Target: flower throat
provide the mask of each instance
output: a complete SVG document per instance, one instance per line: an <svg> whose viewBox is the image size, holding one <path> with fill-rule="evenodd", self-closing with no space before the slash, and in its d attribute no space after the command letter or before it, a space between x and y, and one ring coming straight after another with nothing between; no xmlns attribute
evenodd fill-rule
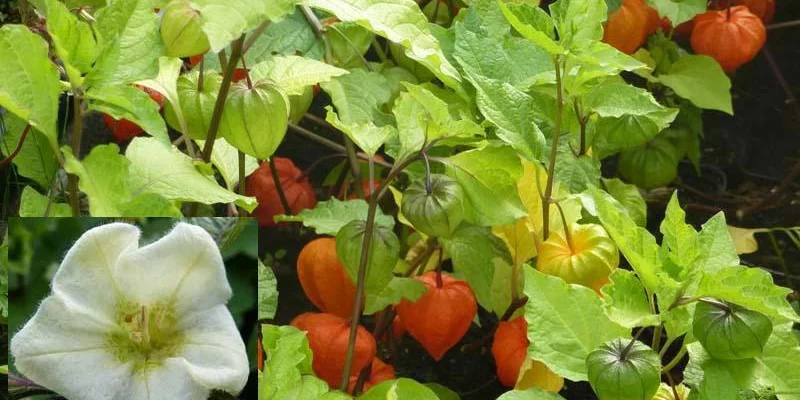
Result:
<svg viewBox="0 0 800 400"><path fill-rule="evenodd" d="M109 343L114 354L120 362L134 362L134 372L140 372L160 366L164 360L180 353L184 340L184 336L177 328L177 321L174 308L171 304L159 303L149 306L139 305L129 302L124 302L117 307L116 320L119 329L110 334Z"/></svg>

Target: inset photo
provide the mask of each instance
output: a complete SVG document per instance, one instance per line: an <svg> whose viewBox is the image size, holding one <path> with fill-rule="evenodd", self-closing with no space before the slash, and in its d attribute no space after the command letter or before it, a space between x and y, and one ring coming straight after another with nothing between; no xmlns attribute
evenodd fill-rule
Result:
<svg viewBox="0 0 800 400"><path fill-rule="evenodd" d="M3 262L3 287L8 289L2 306L7 363L9 399L154 400L256 399L257 229L254 218L197 218L179 219L157 218L124 219L80 218L11 218L0 252Z"/></svg>

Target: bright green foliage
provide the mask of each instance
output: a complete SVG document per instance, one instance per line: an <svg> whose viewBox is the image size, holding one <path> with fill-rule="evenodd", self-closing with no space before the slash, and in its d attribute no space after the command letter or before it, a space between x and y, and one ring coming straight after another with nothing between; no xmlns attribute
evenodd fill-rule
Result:
<svg viewBox="0 0 800 400"><path fill-rule="evenodd" d="M19 216L24 218L27 217L43 217L46 215L49 217L71 217L71 207L67 204L50 202L48 198L38 192L30 186L26 186L23 190L20 202Z"/></svg>
<svg viewBox="0 0 800 400"><path fill-rule="evenodd" d="M40 37L21 25L6 25L0 28L0 66L0 105L26 122L46 136L52 149L57 152L58 145L56 125L58 113L58 97L61 91L58 69L49 61L47 43Z"/></svg>
<svg viewBox="0 0 800 400"><path fill-rule="evenodd" d="M589 353L602 344L614 338L629 335L629 330L610 320L603 311L602 301L593 290L583 286L566 284L563 279L542 273L530 267L524 269L525 281L525 295L529 297L525 307L525 318L528 323L528 335L531 340L528 352L531 357L544 363L554 372L574 381L587 380L587 373L585 360Z"/></svg>
<svg viewBox="0 0 800 400"><path fill-rule="evenodd" d="M130 85L115 85L111 86L92 86L85 94L89 109L106 113L117 119L126 119L137 124L148 133L166 145L170 143L164 120L159 113L159 105L145 92Z"/></svg>
<svg viewBox="0 0 800 400"><path fill-rule="evenodd" d="M394 278L392 272L399 259L400 244L399 240L392 230L384 226L375 225L373 230L369 248L369 255L366 261L366 274L365 283L366 303L365 308L376 309L372 303L381 294ZM352 220L341 228L336 235L336 252L348 275L353 282L357 282L366 230L366 222L362 220Z"/></svg>
<svg viewBox="0 0 800 400"><path fill-rule="evenodd" d="M573 193L579 193L589 187L593 187L598 186L601 178L600 165L600 161L592 156L586 154L577 156L570 147L567 140L563 140L559 145L556 162L555 179L564 184Z"/></svg>
<svg viewBox="0 0 800 400"><path fill-rule="evenodd" d="M525 390L511 390L500 396L497 400L558 400L564 398L557 394L537 388L533 388Z"/></svg>
<svg viewBox="0 0 800 400"><path fill-rule="evenodd" d="M460 228L449 238L441 240L442 245L447 252L451 256L455 273L467 281L475 294L480 305L487 309L492 309L491 285L494 278L494 260L498 258L510 263L510 257L507 249L501 239L491 233L490 229L485 227L471 226L463 223Z"/></svg>
<svg viewBox="0 0 800 400"><path fill-rule="evenodd" d="M366 219L368 208L367 202L361 199L356 199L345 201L341 201L335 198L326 201L318 202L315 208L311 209L305 209L295 215L289 216L283 215L275 217L276 222L303 222L304 226L314 229L318 235L336 235L342 227L351 221L358 219ZM394 219L378 210L376 216L376 225L384 226L391 229L394 225Z"/></svg>
<svg viewBox="0 0 800 400"><path fill-rule="evenodd" d="M346 70L309 58L289 55L285 56L275 56L252 67L250 73L250 77L255 85L262 81L268 81L278 86L288 95L301 95L306 87L319 83L329 81L331 78L347 74Z"/></svg>
<svg viewBox="0 0 800 400"><path fill-rule="evenodd" d="M326 383L313 376L312 365L313 354L310 349L305 333L291 326L262 325L263 348L267 355L263 372L259 374L259 399L277 399L290 398L292 394L297 398L313 398L328 391ZM297 397L301 393L307 393L310 388L317 389L315 395L311 397Z"/></svg>
<svg viewBox="0 0 800 400"><path fill-rule="evenodd" d="M89 24L80 20L68 10L65 5L55 0L45 1L48 33L52 39L54 48L58 57L64 64L64 68L73 87L80 87L82 82L81 75L89 71L97 55L97 45Z"/></svg>
<svg viewBox="0 0 800 400"><path fill-rule="evenodd" d="M603 188L621 204L625 207L629 217L638 225L642 227L646 226L647 211L644 199L638 189L635 185L628 184L616 178L610 179L601 179Z"/></svg>
<svg viewBox="0 0 800 400"><path fill-rule="evenodd" d="M238 150L231 145L223 138L217 138L215 143L210 160L221 176L229 190L233 191L239 179L239 157ZM258 161L253 156L245 155L245 166L244 170L245 176L248 176L258 168ZM198 141L198 146L201 147L205 144L205 141Z"/></svg>
<svg viewBox="0 0 800 400"><path fill-rule="evenodd" d="M445 159L446 173L460 183L464 193L465 221L482 226L513 224L517 218L524 217L527 213L517 193L516 184L522 173L522 169L518 156L510 147L485 147L487 148L466 151Z"/></svg>
<svg viewBox="0 0 800 400"><path fill-rule="evenodd" d="M687 99L698 107L717 110L733 115L731 92L731 82L719 65L715 60L707 56L699 55L684 55L672 64L668 72L657 77L657 81L674 90L677 95Z"/></svg>
<svg viewBox="0 0 800 400"><path fill-rule="evenodd" d="M646 2L657 10L660 17L667 17L671 22L675 26L690 20L696 15L705 11L706 11L706 0L646 0Z"/></svg>
<svg viewBox="0 0 800 400"><path fill-rule="evenodd" d="M393 42L402 44L407 50L407 56L417 61L429 69L443 82L448 86L457 90L461 90L461 80L459 74L446 58L436 38L431 34L425 17L417 5L409 1L399 0L306 0L301 3L333 13L342 21L355 22ZM389 14L393 18L385 18Z"/></svg>
<svg viewBox="0 0 800 400"><path fill-rule="evenodd" d="M131 179L129 186L133 192L151 193L159 195L168 200L195 202L206 204L223 203L234 203L251 212L257 205L255 198L242 196L221 187L208 175L196 166L190 158L175 148L168 148L151 138L135 138L128 147L125 156L131 163Z"/></svg>
<svg viewBox="0 0 800 400"><path fill-rule="evenodd" d="M398 378L400 379L386 381L374 386L359 399L363 400L386 400L403 399L434 400L439 400L439 397L429 388L408 378Z"/></svg>
<svg viewBox="0 0 800 400"><path fill-rule="evenodd" d="M38 130L31 129L19 152L13 161L18 174L31 180L38 184L40 188L50 188L58 167L58 163L54 152L45 135ZM4 154L10 154L17 146L26 125L25 121L13 114L6 114L0 121L1 142Z"/></svg>
<svg viewBox="0 0 800 400"><path fill-rule="evenodd" d="M392 116L382 111L381 106L388 102L391 96L387 79L382 75L376 72L368 72L364 70L355 70L348 74L337 77L320 85L330 96L336 112L329 106L325 106L328 111L326 120L346 134L365 152L372 155L388 140L396 134Z"/></svg>
<svg viewBox="0 0 800 400"><path fill-rule="evenodd" d="M368 294L366 304L363 312L367 315L373 314L382 310L387 306L399 304L401 300L406 299L412 302L417 300L427 291L427 287L421 281L409 278L399 277L393 277L388 285L381 291L377 294Z"/></svg>
<svg viewBox="0 0 800 400"><path fill-rule="evenodd" d="M568 48L574 48L582 46L586 43L602 40L603 30L602 23L605 21L607 13L607 7L604 0L560 0L550 5L550 11L561 42Z"/></svg>
<svg viewBox="0 0 800 400"><path fill-rule="evenodd" d="M258 291L258 320L273 319L277 310L278 300L277 281L271 268L266 266L259 260L258 263L258 283L257 287Z"/></svg>
<svg viewBox="0 0 800 400"><path fill-rule="evenodd" d="M659 316L652 311L644 288L633 272L622 269L617 269L610 275L610 284L602 287L604 302L603 306L606 314L611 320L624 327L631 328L642 326L653 326L658 325L660 321Z"/></svg>

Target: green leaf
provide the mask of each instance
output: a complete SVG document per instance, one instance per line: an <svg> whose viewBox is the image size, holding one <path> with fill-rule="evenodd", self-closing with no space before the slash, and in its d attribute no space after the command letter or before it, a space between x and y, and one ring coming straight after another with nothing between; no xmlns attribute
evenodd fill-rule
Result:
<svg viewBox="0 0 800 400"><path fill-rule="evenodd" d="M601 178L600 167L600 161L591 156L586 154L576 157L569 145L566 139L560 145L557 151L557 160L555 174L555 178L566 185L572 193L578 193L583 191L588 187L593 187L598 186Z"/></svg>
<svg viewBox="0 0 800 400"><path fill-rule="evenodd" d="M598 115L599 119L596 124L596 136L594 140L594 146L600 154L601 158L619 151L636 147L645 144L662 130L668 127L677 115L678 110L661 106L648 91L620 82L608 81L589 90L583 97L584 106L587 110Z"/></svg>
<svg viewBox="0 0 800 400"><path fill-rule="evenodd" d="M688 225L685 221L685 213L678 202L677 191L674 191L672 196L667 206L665 213L665 217L660 226L660 231L663 235L662 246L669 259L678 267L683 271L693 266L693 262L699 255L702 252L698 245L698 234L692 226ZM673 274L678 277L685 275L683 274Z"/></svg>
<svg viewBox="0 0 800 400"><path fill-rule="evenodd" d="M418 300L427 290L424 283L415 279L400 277L393 277L387 286L381 292L376 295L368 295L363 313L367 315L373 314L382 310L387 306L399 304L404 299L414 302Z"/></svg>
<svg viewBox="0 0 800 400"><path fill-rule="evenodd" d="M116 119L126 119L138 125L147 132L166 146L171 145L164 120L159 113L160 106L145 92L130 85L114 85L112 86L91 86L86 93L89 109L109 114Z"/></svg>
<svg viewBox="0 0 800 400"><path fill-rule="evenodd" d="M687 99L700 108L719 110L733 116L731 93L731 81L719 65L713 58L702 55L685 55L673 63L667 74L662 74L657 77L658 81L674 90L677 95Z"/></svg>
<svg viewBox="0 0 800 400"><path fill-rule="evenodd" d="M500 9L509 22L522 36L551 54L563 54L567 51L560 44L555 41L555 27L552 18L541 8L534 5L524 4L515 4L511 3L507 4L502 1L497 1Z"/></svg>
<svg viewBox="0 0 800 400"><path fill-rule="evenodd" d="M516 187L517 180L522 176L522 167L519 159L515 151L509 147L490 147L462 152L443 160L448 175L458 181L464 191L465 197L465 220L471 223L484 226L503 225L509 225L515 223L516 219L527 215L527 212L519 197Z"/></svg>
<svg viewBox="0 0 800 400"><path fill-rule="evenodd" d="M588 354L598 346L616 337L629 337L629 330L611 321L603 311L602 301L593 290L579 285L569 285L561 278L544 274L529 266L524 270L525 278L525 295L529 296L525 308L525 318L528 323L528 337L532 339L528 352L529 356L546 364L553 372L573 381L587 380L585 360Z"/></svg>
<svg viewBox="0 0 800 400"><path fill-rule="evenodd" d="M406 378L400 378L393 380L385 381L373 387L359 398L361 400L396 400L403 399L426 400L439 400L436 394L428 387L413 380Z"/></svg>
<svg viewBox="0 0 800 400"><path fill-rule="evenodd" d="M646 227L647 211L646 204L639 190L635 185L626 183L617 178L609 179L601 178L605 190L621 204L624 206L630 218L639 226Z"/></svg>
<svg viewBox="0 0 800 400"><path fill-rule="evenodd" d="M636 71L642 69L648 69L647 65L607 44L599 41L593 41L586 43L582 43L570 50L575 59L581 62L578 66L576 73L564 76L564 86L568 93L577 94L586 89L586 84L594 79L601 77L612 77L616 76L623 71Z"/></svg>
<svg viewBox="0 0 800 400"><path fill-rule="evenodd" d="M796 331L792 331L792 324L788 323L776 326L766 344L762 356L756 359L762 365L764 379L768 381L778 394L779 400L800 400L800 375L796 373L800 368L800 345Z"/></svg>
<svg viewBox="0 0 800 400"><path fill-rule="evenodd" d="M172 105L177 111L179 121L178 126L184 126L186 122L181 109L177 86L178 79L189 79L190 74L180 76L183 63L179 58L167 57L161 57L159 60L159 70L157 76L153 79L143 80L136 83L140 85L156 91L163 95L168 103ZM193 118L195 116L188 116Z"/></svg>
<svg viewBox="0 0 800 400"><path fill-rule="evenodd" d="M312 28L307 21L301 11L297 9L296 11L280 22L269 24L262 34L257 37L255 41L244 56L248 65L255 65L272 57L276 54L285 55L300 55L311 59L320 60L324 54L323 42L317 38ZM210 53L206 55L205 62L207 67L219 69L217 54ZM215 64L208 63L214 61Z"/></svg>
<svg viewBox="0 0 800 400"><path fill-rule="evenodd" d="M19 211L19 217L72 217L70 205L61 203L53 203L48 205L49 199L35 190L31 186L26 186L23 190L20 202Z"/></svg>
<svg viewBox="0 0 800 400"><path fill-rule="evenodd" d="M667 17L671 22L674 27L680 24L690 20L696 15L706 11L706 0L646 0L647 4L656 9L660 17Z"/></svg>
<svg viewBox="0 0 800 400"><path fill-rule="evenodd" d="M226 203L234 203L251 212L258 205L255 197L248 197L239 195L218 185L213 177L202 172L194 165L193 160L174 147L167 147L152 138L137 137L129 144L125 156L130 160L133 192L153 193L159 195L168 200L194 202L205 204Z"/></svg>
<svg viewBox="0 0 800 400"><path fill-rule="evenodd" d="M557 394L537 388L532 388L525 390L511 390L498 397L497 400L559 400L564 398Z"/></svg>
<svg viewBox="0 0 800 400"><path fill-rule="evenodd" d="M334 78L320 85L331 97L332 102L336 109L335 114L330 106L326 106L327 114L326 120L346 134L363 150L373 156L381 146L396 133L391 116L382 112L379 108L390 100L391 94L387 78L379 73L362 70L355 70L348 74Z"/></svg>
<svg viewBox="0 0 800 400"><path fill-rule="evenodd" d="M711 358L705 351L699 343L688 344L689 362L687 369L688 375L687 380L691 380L693 386L692 390L693 394L692 398L706 400L727 398L734 399L740 399L743 391L746 391L759 384L758 380L760 374L759 367L755 359L729 360L720 360Z"/></svg>
<svg viewBox="0 0 800 400"><path fill-rule="evenodd" d="M20 25L5 25L0 28L0 57L3 61L0 65L0 106L6 109L28 123L46 136L53 151L58 152L58 133L56 127L58 115L58 102L61 89L58 70L49 60L47 43L39 36L31 32L27 27Z"/></svg>
<svg viewBox="0 0 800 400"><path fill-rule="evenodd" d="M731 236L726 222L724 213L720 212L712 217L703 225L701 230L698 235L698 245L700 249L698 257L694 262L693 269L702 270L706 271L710 273L724 267L736 267L740 264L740 260L737 254L735 245Z"/></svg>
<svg viewBox="0 0 800 400"><path fill-rule="evenodd" d="M480 20L481 27L491 36L499 39L507 36L511 28L508 22L500 9L501 3L494 0L479 0L470 2L467 12L472 14L474 11L476 17Z"/></svg>
<svg viewBox="0 0 800 400"><path fill-rule="evenodd" d="M474 291L480 305L489 310L493 309L491 287L495 272L494 263L494 258L500 258L510 263L510 257L505 244L499 237L493 235L490 228L462 224L449 239L440 239L445 250L452 258L454 272L463 277Z"/></svg>
<svg viewBox="0 0 800 400"><path fill-rule="evenodd" d="M263 347L267 357L264 366L263 374L259 377L259 398L268 399L283 399L293 389L303 386L303 376L313 376L312 365L313 356L305 332L291 326L262 325Z"/></svg>
<svg viewBox="0 0 800 400"><path fill-rule="evenodd" d="M19 152L13 161L18 174L35 182L43 189L50 188L59 164L46 136L38 130L31 129ZM4 154L11 154L17 147L27 122L12 114L6 114L5 117L0 117L0 137L2 137L2 147Z"/></svg>
<svg viewBox="0 0 800 400"><path fill-rule="evenodd" d="M438 41L430 32L427 19L416 3L403 0L305 0L301 2L309 6L322 9L333 14L342 21L354 22L393 42L402 44L406 49L406 55L420 63L436 75L443 83L459 92L463 91L459 74L446 58Z"/></svg>
<svg viewBox="0 0 800 400"><path fill-rule="evenodd" d="M126 216L131 217L148 215L172 217L181 215L180 211L167 199L152 193L143 194L136 190L131 190L131 177L129 168L130 162L119 153L119 147L115 144L95 146L87 157L80 161L75 158L70 148L66 146L62 148L65 159L64 169L68 172L74 174L80 178L78 182L80 190L86 194L89 200L89 208L91 216L117 217ZM163 147L162 143L155 145Z"/></svg>
<svg viewBox="0 0 800 400"><path fill-rule="evenodd" d="M234 190L239 181L239 153L237 149L232 146L223 138L217 138L215 141L210 161L217 169L226 184L227 190ZM258 160L254 157L245 154L245 164L244 175L248 176L259 167ZM198 148L203 148L205 141L197 141Z"/></svg>
<svg viewBox="0 0 800 400"><path fill-rule="evenodd" d="M275 216L275 222L302 222L304 226L314 229L318 235L336 235L341 228L352 220L362 220L366 219L368 208L368 203L362 199L358 199L342 201L332 197L330 200L318 202L314 208L301 210L298 214L290 216L284 215ZM392 229L394 226L394 219L378 210L375 221L376 225L382 226Z"/></svg>
<svg viewBox="0 0 800 400"><path fill-rule="evenodd" d="M561 43L568 48L590 41L598 41L602 39L603 33L603 28L602 23L605 22L607 15L607 7L604 0L560 0L550 5L550 12L559 35Z"/></svg>
<svg viewBox="0 0 800 400"><path fill-rule="evenodd" d="M51 38L55 52L61 61L73 87L80 87L82 82L81 75L89 71L97 56L97 46L90 25L74 16L63 3L54 0L47 0L45 4L47 9L46 14L47 31Z"/></svg>
<svg viewBox="0 0 800 400"><path fill-rule="evenodd" d="M790 320L800 323L800 318L785 298L793 290L775 285L770 273L759 268L751 268L743 266L721 268L709 273L704 273L699 281L697 289L692 295L696 297L703 296L713 297L733 303L776 319L780 321Z"/></svg>
<svg viewBox="0 0 800 400"><path fill-rule="evenodd" d="M422 149L423 145L434 140L453 137L469 139L486 135L483 128L472 120L456 118L451 114L448 104L433 93L422 86L410 84L404 84L405 91L400 93L394 104L393 112L397 122L398 134L401 147L397 159L400 160L413 155Z"/></svg>
<svg viewBox="0 0 800 400"><path fill-rule="evenodd" d="M277 310L278 300L277 281L272 269L264 265L259 259L258 264L258 281L257 285L258 297L258 320L273 319Z"/></svg>
<svg viewBox="0 0 800 400"><path fill-rule="evenodd" d="M662 263L658 253L660 249L653 236L644 228L636 225L628 216L626 209L609 194L597 188L590 188L579 196L587 212L598 217L609 234L648 290L653 293L659 285L657 274L662 268Z"/></svg>
<svg viewBox="0 0 800 400"><path fill-rule="evenodd" d="M86 83L90 86L107 86L122 85L141 80L153 78L157 75L159 66L159 57L163 55L163 44L159 31L159 15L153 12L152 2L148 0L132 0L128 1L117 1L97 11L95 15L96 21L93 25L98 36L99 55L93 68L86 76Z"/></svg>
<svg viewBox="0 0 800 400"><path fill-rule="evenodd" d="M289 0L268 1L258 0L241 0L233 2L224 0L192 0L192 6L199 11L202 17L203 31L207 36L211 47L209 53L217 53L243 34L253 29L266 19L278 21L293 11L295 1Z"/></svg>
<svg viewBox="0 0 800 400"><path fill-rule="evenodd" d="M301 95L306 87L322 82L326 82L335 77L347 74L347 70L341 69L317 60L298 56L275 56L252 67L250 71L250 76L254 83L264 80L268 80L273 82L285 91L287 95Z"/></svg>
<svg viewBox="0 0 800 400"><path fill-rule="evenodd" d="M624 327L631 328L645 326L654 326L660 323L659 315L652 313L645 290L641 282L632 272L617 268L610 276L610 284L606 285L601 288L604 300L603 308L609 319Z"/></svg>

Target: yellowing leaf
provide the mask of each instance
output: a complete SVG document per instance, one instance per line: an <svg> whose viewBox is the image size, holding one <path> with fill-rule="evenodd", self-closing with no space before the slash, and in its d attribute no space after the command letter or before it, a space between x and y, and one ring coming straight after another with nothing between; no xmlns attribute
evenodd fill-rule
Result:
<svg viewBox="0 0 800 400"><path fill-rule="evenodd" d="M520 368L520 373L515 388L517 390L523 390L531 388L540 388L553 393L558 393L564 385L564 378L552 372L544 363L527 358Z"/></svg>
<svg viewBox="0 0 800 400"><path fill-rule="evenodd" d="M547 172L540 164L521 159L523 173L517 185L520 198L528 213L524 219L530 231L535 233L534 239L537 249L543 238L543 207L540 193L544 193L547 181ZM553 199L563 199L560 204L564 211L566 222L570 226L580 218L581 205L577 199L566 199L570 194L567 188L560 185L559 181L554 181L552 195ZM549 217L550 223L549 227L551 232L564 232L564 227L556 205L551 205Z"/></svg>
<svg viewBox="0 0 800 400"><path fill-rule="evenodd" d="M755 252L758 250L758 243L754 235L756 233L769 231L768 229L762 228L753 229L741 228L730 225L728 225L728 230L733 240L737 254L747 254Z"/></svg>
<svg viewBox="0 0 800 400"><path fill-rule="evenodd" d="M530 259L536 256L537 250L534 233L530 228L527 218L520 218L515 225L511 225L495 226L491 228L494 235L499 237L505 242L509 249L514 266L518 267Z"/></svg>

